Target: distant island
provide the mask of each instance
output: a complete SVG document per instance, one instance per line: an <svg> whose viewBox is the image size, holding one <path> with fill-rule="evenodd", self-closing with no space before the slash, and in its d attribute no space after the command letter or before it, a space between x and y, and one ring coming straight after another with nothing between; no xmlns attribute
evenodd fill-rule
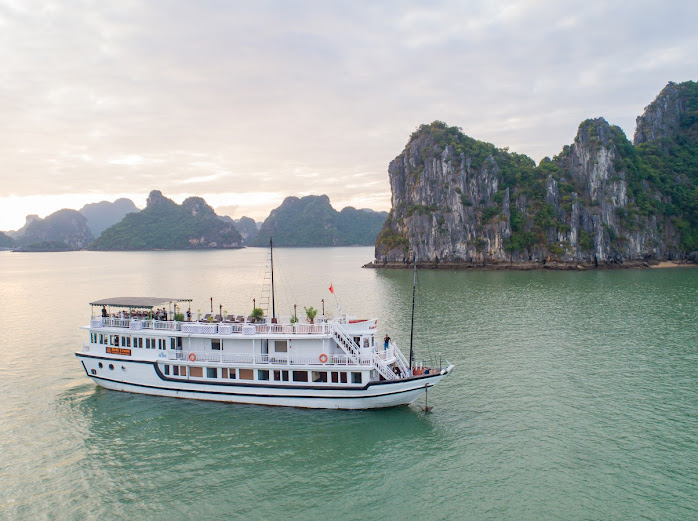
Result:
<svg viewBox="0 0 698 521"><path fill-rule="evenodd" d="M268 246L269 238L273 237L275 246L313 247L320 246L343 246L374 245L377 236L388 214L387 212L377 212L370 210L358 210L349 206L338 212L332 207L328 195L315 196L299 197L287 197L280 206L273 210L263 224L256 238L252 243L253 246Z"/></svg>
<svg viewBox="0 0 698 521"><path fill-rule="evenodd" d="M405 267L416 257L423 267L471 268L476 267L525 269L645 266L665 259L698 261L698 83L691 81L679 84L669 83L637 119L637 129L632 144L620 129L600 118L583 121L573 144L566 146L556 157L543 159L537 166L532 159L466 136L459 129L438 121L418 127L403 150L389 165L389 175L392 193L392 209L376 241L375 261L367 267Z"/></svg>
<svg viewBox="0 0 698 521"><path fill-rule="evenodd" d="M240 248L246 246L267 246L271 235L277 246L326 246L373 245L388 213L365 209L345 208L339 212L332 207L327 196L288 197L279 207L272 211L263 224L244 216L235 220L227 216L219 216L201 197L189 197L180 206L157 190L153 190L149 195L146 208L140 211L129 199L118 199L112 203L107 201L86 205L80 210L63 209L42 219L36 215L27 216L25 225L20 229L6 234L0 233L0 248L31 252L88 250L115 251Z"/></svg>
<svg viewBox="0 0 698 521"><path fill-rule="evenodd" d="M189 197L180 205L162 195L160 191L154 190L149 195L146 208L137 213L129 213L118 223L108 228L93 242L87 248L91 250L126 250L238 248L242 247L242 238L232 221L227 222L218 217L211 207L200 197Z"/></svg>

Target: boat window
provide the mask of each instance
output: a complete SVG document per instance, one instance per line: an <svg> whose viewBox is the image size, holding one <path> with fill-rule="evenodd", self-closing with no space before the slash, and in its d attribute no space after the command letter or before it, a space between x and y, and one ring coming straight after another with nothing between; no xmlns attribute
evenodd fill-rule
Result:
<svg viewBox="0 0 698 521"><path fill-rule="evenodd" d="M360 372L353 372L351 373L352 383L358 383L358 384L362 383L362 373Z"/></svg>
<svg viewBox="0 0 698 521"><path fill-rule="evenodd" d="M240 379L249 380L253 380L254 378L254 374L252 369L239 369L239 377Z"/></svg>
<svg viewBox="0 0 698 521"><path fill-rule="evenodd" d="M175 338L171 337L173 338L170 338L170 349L174 350L175 348Z"/></svg>
<svg viewBox="0 0 698 521"><path fill-rule="evenodd" d="M208 367L206 368L207 378L216 378L218 377L218 373L217 368L213 367Z"/></svg>
<svg viewBox="0 0 698 521"><path fill-rule="evenodd" d="M150 338L146 338L146 349L150 349L151 347L151 340Z"/></svg>
<svg viewBox="0 0 698 521"><path fill-rule="evenodd" d="M221 340L219 339L211 339L211 346L212 350L221 350Z"/></svg>
<svg viewBox="0 0 698 521"><path fill-rule="evenodd" d="M361 337L353 337L353 341L359 346L361 345Z"/></svg>
<svg viewBox="0 0 698 521"><path fill-rule="evenodd" d="M168 376L170 375L170 366L168 365L164 365L164 374Z"/></svg>
<svg viewBox="0 0 698 521"><path fill-rule="evenodd" d="M269 379L269 371L267 370L258 370L257 379L260 380L268 381Z"/></svg>
<svg viewBox="0 0 698 521"><path fill-rule="evenodd" d="M366 336L363 341L363 347L366 348L370 347L369 340L368 336L367 338Z"/></svg>
<svg viewBox="0 0 698 521"><path fill-rule="evenodd" d="M327 372L321 371L312 371L312 381L315 382L326 382L328 381L327 376Z"/></svg>
<svg viewBox="0 0 698 521"><path fill-rule="evenodd" d="M159 339L159 349L164 350L166 349L166 340L164 339Z"/></svg>
<svg viewBox="0 0 698 521"><path fill-rule="evenodd" d="M348 381L347 373L345 372L341 372L340 375L340 379L341 383L347 383Z"/></svg>
<svg viewBox="0 0 698 521"><path fill-rule="evenodd" d="M234 368L230 368L228 378L231 379L236 379L236 369Z"/></svg>
<svg viewBox="0 0 698 521"><path fill-rule="evenodd" d="M331 373L331 379L332 383L339 383L339 372L338 372L335 371Z"/></svg>
<svg viewBox="0 0 698 521"><path fill-rule="evenodd" d="M278 340L276 341L275 342L275 352L287 352L288 346L288 341L286 340Z"/></svg>
<svg viewBox="0 0 698 521"><path fill-rule="evenodd" d="M175 376L179 376L179 372L180 366L175 365L174 367L173 365L173 375Z"/></svg>
<svg viewBox="0 0 698 521"><path fill-rule="evenodd" d="M138 339L138 346L136 347L143 348L143 339L144 338L140 337Z"/></svg>
<svg viewBox="0 0 698 521"><path fill-rule="evenodd" d="M190 367L190 376L193 377L203 377L203 368L201 367L197 367L194 366Z"/></svg>
<svg viewBox="0 0 698 521"><path fill-rule="evenodd" d="M228 368L222 368L221 371L221 377L225 379L229 378L228 377Z"/></svg>
<svg viewBox="0 0 698 521"><path fill-rule="evenodd" d="M187 367L185 366L181 366L180 369L180 376L185 377L187 376Z"/></svg>
<svg viewBox="0 0 698 521"><path fill-rule="evenodd" d="M296 382L307 382L308 380L308 372L306 371L293 371L293 381Z"/></svg>
<svg viewBox="0 0 698 521"><path fill-rule="evenodd" d="M275 370L274 373L274 380L277 381L289 381L289 371L287 370Z"/></svg>

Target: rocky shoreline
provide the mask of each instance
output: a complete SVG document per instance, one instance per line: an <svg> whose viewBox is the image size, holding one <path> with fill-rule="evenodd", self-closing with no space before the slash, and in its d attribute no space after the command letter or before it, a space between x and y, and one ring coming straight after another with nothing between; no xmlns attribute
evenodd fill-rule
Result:
<svg viewBox="0 0 698 521"><path fill-rule="evenodd" d="M422 270L466 270L489 271L530 271L537 270L566 271L608 270L619 269L672 268L681 267L698 267L696 263L688 261L649 260L647 261L628 261L613 263L563 262L558 261L536 262L499 263L439 262L418 262L417 267ZM402 262L369 262L361 268L386 269L413 269L413 264Z"/></svg>

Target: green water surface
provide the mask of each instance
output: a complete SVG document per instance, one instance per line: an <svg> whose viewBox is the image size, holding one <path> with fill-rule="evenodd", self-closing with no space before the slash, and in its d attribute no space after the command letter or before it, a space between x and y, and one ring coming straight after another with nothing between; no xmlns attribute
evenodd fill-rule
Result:
<svg viewBox="0 0 698 521"><path fill-rule="evenodd" d="M116 253L81 252L28 254L0 252L0 519L516 519L697 519L698 510L698 269L682 269L570 272L420 272L415 345L422 359L455 363L454 373L428 394L434 412L425 415L418 405L381 411L321 411L212 403L133 395L103 390L89 380L72 352L81 348L91 300L114 296L145 295L195 298L194 310L208 311L210 296L230 313L248 314L263 285L265 250L251 249L236 251ZM332 282L343 310L361 317L379 317L379 335L386 333L408 350L412 272L360 269L372 256L371 248L277 249L278 314L290 314L293 305L322 307L322 297L329 313L336 314L337 303L327 289Z"/></svg>

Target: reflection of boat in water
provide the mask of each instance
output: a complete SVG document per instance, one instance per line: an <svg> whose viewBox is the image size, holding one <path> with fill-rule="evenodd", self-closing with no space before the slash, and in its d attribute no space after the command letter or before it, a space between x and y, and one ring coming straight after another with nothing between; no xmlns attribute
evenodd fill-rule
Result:
<svg viewBox="0 0 698 521"><path fill-rule="evenodd" d="M454 366L431 368L409 362L394 342L389 342L387 348L376 336L376 320L360 320L342 314L336 321L320 317L317 323L299 324L287 319L278 320L274 314L262 322L235 315L208 317L203 321L168 320L179 306L189 306L191 299L133 297L119 297L92 302L92 316L89 327L90 339L77 354L88 376L105 388L144 394L243 403L318 408L357 409L389 407L412 403L451 371ZM158 317L160 308L171 311Z"/></svg>

